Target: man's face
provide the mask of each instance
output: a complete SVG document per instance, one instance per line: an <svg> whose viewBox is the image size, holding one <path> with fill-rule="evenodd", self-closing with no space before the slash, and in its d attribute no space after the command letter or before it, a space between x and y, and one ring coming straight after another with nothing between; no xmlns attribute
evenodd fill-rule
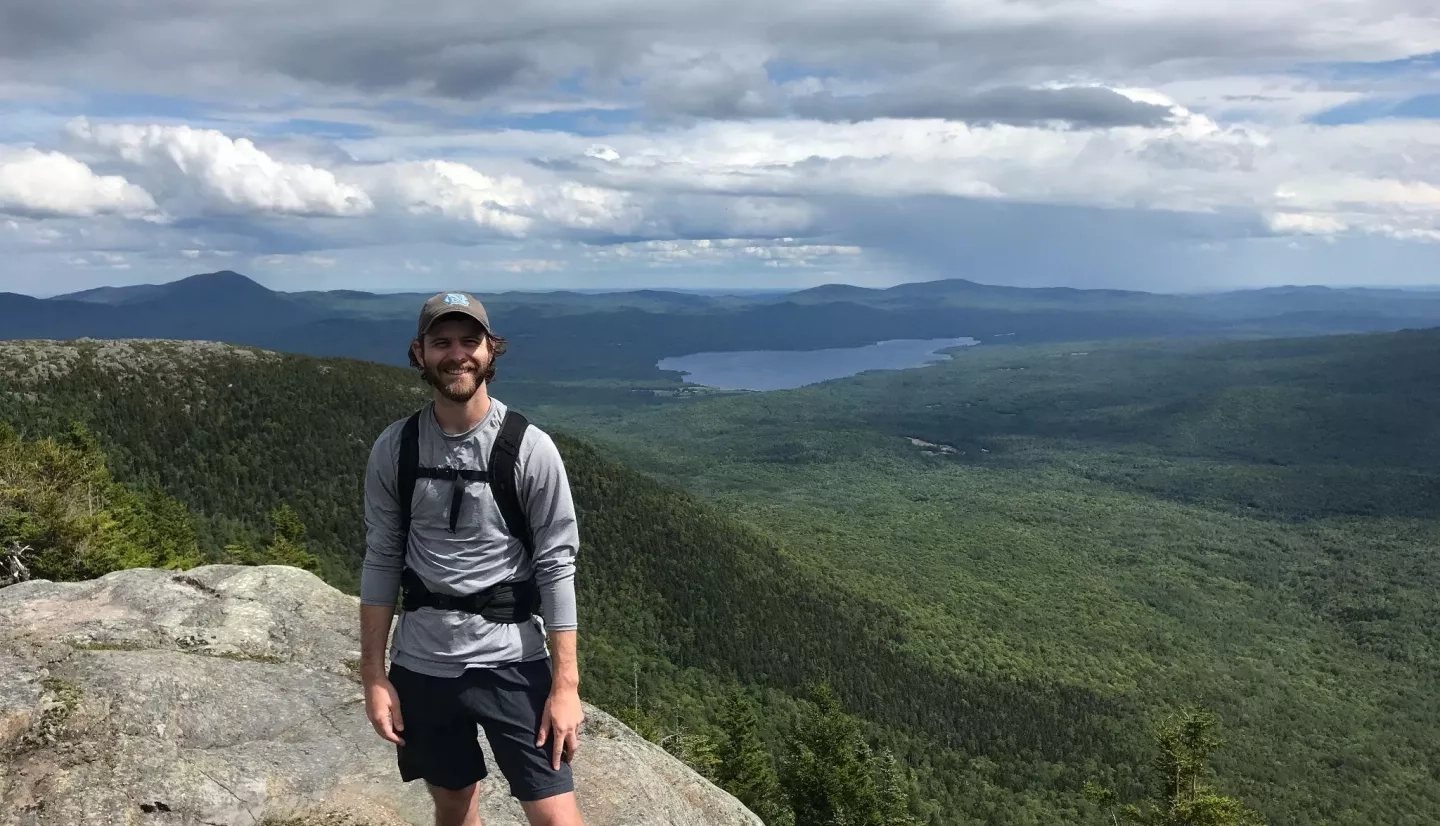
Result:
<svg viewBox="0 0 1440 826"><path fill-rule="evenodd" d="M469 400L479 389L492 356L481 326L474 319L458 317L442 319L434 324L417 345L412 345L422 367L424 379L450 400L463 403Z"/></svg>

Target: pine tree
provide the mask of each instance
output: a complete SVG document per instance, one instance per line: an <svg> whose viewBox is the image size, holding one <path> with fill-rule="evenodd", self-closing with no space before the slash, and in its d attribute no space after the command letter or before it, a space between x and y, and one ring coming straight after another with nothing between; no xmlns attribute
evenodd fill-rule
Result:
<svg viewBox="0 0 1440 826"><path fill-rule="evenodd" d="M236 563L247 565L263 565L270 564L291 566L318 573L320 565L319 559L307 550L307 529L293 508L287 503L270 512L272 531L271 542L261 550L245 544L233 543L225 547L226 554Z"/></svg>
<svg viewBox="0 0 1440 826"><path fill-rule="evenodd" d="M785 769L785 785L798 826L886 826L872 768L873 752L864 739L858 721L843 712L829 685L822 683L811 687L809 698L814 707L793 737L791 753Z"/></svg>
<svg viewBox="0 0 1440 826"><path fill-rule="evenodd" d="M720 732L710 727L703 727L699 730L693 731L680 730L667 737L662 737L662 746L674 756L711 782L716 782L720 763L719 750Z"/></svg>
<svg viewBox="0 0 1440 826"><path fill-rule="evenodd" d="M1186 709L1162 724L1156 735L1159 752L1154 763L1158 779L1158 790L1153 800L1124 806L1120 813L1127 819L1143 826L1264 826L1260 817L1239 800L1215 793L1206 783L1209 757L1224 743L1214 733L1219 721L1211 712L1197 709Z"/></svg>
<svg viewBox="0 0 1440 826"><path fill-rule="evenodd" d="M717 780L719 785L739 800L768 826L793 826L795 814L785 802L774 760L761 739L758 716L754 703L737 687L727 698L721 714L721 722L725 735L718 750Z"/></svg>
<svg viewBox="0 0 1440 826"><path fill-rule="evenodd" d="M55 438L23 440L12 427L0 432L0 544L25 548L30 577L58 580L90 579L118 569L137 567L186 568L201 563L193 522L183 505L154 488L139 492L112 479L107 458L97 439L82 425L75 425Z"/></svg>
<svg viewBox="0 0 1440 826"><path fill-rule="evenodd" d="M874 766L882 819L885 826L918 826L918 822L910 812L911 789L913 784L904 766L892 752L885 750L876 758Z"/></svg>
<svg viewBox="0 0 1440 826"><path fill-rule="evenodd" d="M1115 790L1092 780L1087 780L1082 791L1086 799L1097 805L1101 810L1108 814L1108 822L1113 826L1118 826L1118 795Z"/></svg>

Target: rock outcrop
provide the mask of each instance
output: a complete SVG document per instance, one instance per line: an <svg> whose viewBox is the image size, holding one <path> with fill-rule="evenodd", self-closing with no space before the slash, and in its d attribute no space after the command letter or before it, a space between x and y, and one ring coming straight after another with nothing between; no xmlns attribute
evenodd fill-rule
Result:
<svg viewBox="0 0 1440 826"><path fill-rule="evenodd" d="M0 826L138 826L292 824L323 826L428 826L433 822L428 796L420 783L402 784L395 771L393 746L377 737L367 721L358 676L358 602L306 572L289 567L208 566L182 573L148 569L126 570L81 583L28 582L0 589ZM588 703L581 750L574 762L578 801L590 826L764 826L731 796ZM527 822L492 761L490 779L484 782L481 812L485 826L521 826Z"/></svg>

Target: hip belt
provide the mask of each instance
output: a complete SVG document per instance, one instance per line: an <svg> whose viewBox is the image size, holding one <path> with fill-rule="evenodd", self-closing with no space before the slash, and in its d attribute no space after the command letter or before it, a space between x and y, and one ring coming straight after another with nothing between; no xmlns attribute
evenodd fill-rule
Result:
<svg viewBox="0 0 1440 826"><path fill-rule="evenodd" d="M502 582L482 591L460 595L438 593L428 589L413 570L407 567L402 571L400 604L403 611L412 612L424 607L473 613L495 623L521 623L540 612L541 594L533 577L527 580Z"/></svg>

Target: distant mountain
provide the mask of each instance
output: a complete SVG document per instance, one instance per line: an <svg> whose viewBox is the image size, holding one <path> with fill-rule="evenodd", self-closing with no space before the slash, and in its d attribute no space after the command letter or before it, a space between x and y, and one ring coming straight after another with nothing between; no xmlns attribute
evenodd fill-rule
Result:
<svg viewBox="0 0 1440 826"><path fill-rule="evenodd" d="M1280 335L1381 331L1440 324L1440 293L1391 289L1355 288L1339 289L1321 286L1273 287L1205 294L1169 294L1127 290L1056 287L1027 288L982 284L962 278L902 284L884 289L835 284L798 291L779 300L807 303L850 302L891 309L908 309L939 306L1018 311L1060 310L1075 312L1099 311L1149 314L1215 322L1223 326L1244 322L1235 332L1260 330Z"/></svg>
<svg viewBox="0 0 1440 826"><path fill-rule="evenodd" d="M120 288L41 300L13 294L0 294L0 329L4 338L125 338L207 339L239 344L256 344L268 339L280 329L290 329L318 319L321 314L236 272L226 271L193 276L167 284Z"/></svg>
<svg viewBox="0 0 1440 826"><path fill-rule="evenodd" d="M962 336L1006 344L1136 337L1296 335L1381 331L1440 325L1440 293L1312 288L1254 290L1208 295L1169 295L1133 291L1006 287L955 278L876 289L836 284L782 294L709 295L650 289L605 293L571 291L480 293L500 334L523 342L510 364L532 378L665 378L655 365L663 358L705 351L746 350L799 350L863 345L890 338L950 338ZM170 283L96 289L47 299L0 293L0 338L143 338L206 339L312 355L346 356L402 365L418 306L429 293L377 294L353 290L278 293L229 270L196 275Z"/></svg>
<svg viewBox="0 0 1440 826"><path fill-rule="evenodd" d="M235 298L256 298L278 295L247 276L228 270L195 275L167 283L98 288L57 296L54 300L73 301L119 305L141 303L171 299L208 300Z"/></svg>
<svg viewBox="0 0 1440 826"><path fill-rule="evenodd" d="M164 292L164 285L146 285L121 286L119 287L107 286L56 296L54 300L116 305L139 301L158 296Z"/></svg>

